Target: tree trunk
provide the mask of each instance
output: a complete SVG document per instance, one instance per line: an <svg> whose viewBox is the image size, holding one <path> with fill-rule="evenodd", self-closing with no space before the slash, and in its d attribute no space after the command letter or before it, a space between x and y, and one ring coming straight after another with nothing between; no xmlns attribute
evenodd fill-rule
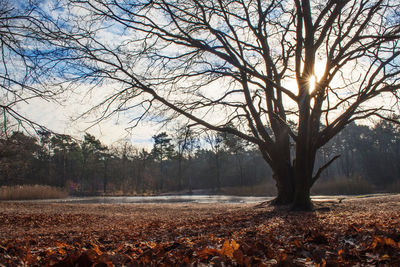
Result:
<svg viewBox="0 0 400 267"><path fill-rule="evenodd" d="M143 160L141 160L140 178L140 189L141 191L139 192L143 194L145 191L145 183L144 185L145 180L146 164L146 158L143 158Z"/></svg>
<svg viewBox="0 0 400 267"><path fill-rule="evenodd" d="M306 179L296 179L296 185L294 197L293 202L291 208L291 210L296 211L310 211L313 209L313 205L311 201L310 192L311 188Z"/></svg>
<svg viewBox="0 0 400 267"><path fill-rule="evenodd" d="M194 193L192 191L192 181L191 174L189 174L188 177L188 186L189 194L190 194ZM189 169L192 165L192 158L190 152L189 155L189 161L188 163Z"/></svg>
<svg viewBox="0 0 400 267"><path fill-rule="evenodd" d="M271 202L272 205L291 205L291 210L298 211L309 211L313 209L310 194L312 174L306 166L312 166L310 160L301 160L300 164L298 164L294 167L287 165L282 165L279 169L275 171L274 176L278 192L277 197L273 200ZM302 165L304 161L304 165Z"/></svg>
<svg viewBox="0 0 400 267"><path fill-rule="evenodd" d="M108 163L106 159L104 162L104 170L103 185L103 193L106 194L107 192L108 178L107 173L108 167Z"/></svg>
<svg viewBox="0 0 400 267"><path fill-rule="evenodd" d="M243 169L243 165L241 157L242 156L237 153L235 155L238 165L240 176L240 185L241 187L244 186L244 178Z"/></svg>
<svg viewBox="0 0 400 267"><path fill-rule="evenodd" d="M268 164L272 167L273 172L273 179L275 180L277 189L277 197L269 203L275 205L288 205L292 204L294 198L295 186L294 168L291 163L290 143L288 134L279 134L279 141L276 145L276 152L272 156L274 158L270 158L266 152L261 149L262 155Z"/></svg>
<svg viewBox="0 0 400 267"><path fill-rule="evenodd" d="M304 145L299 145L298 147L295 168L295 190L294 197L291 209L295 211L309 211L313 209L310 194L310 190L313 183L312 181L313 177L313 171L315 159L315 152L310 149Z"/></svg>
<svg viewBox="0 0 400 267"><path fill-rule="evenodd" d="M215 154L216 168L216 173L217 171L216 176L217 176L216 179L216 192L218 192L218 194L221 190L221 186L220 173L220 167L219 156L218 152L219 154L218 150Z"/></svg>
<svg viewBox="0 0 400 267"><path fill-rule="evenodd" d="M272 205L288 205L292 204L293 200L294 200L295 186L294 174L293 169L290 165L282 164L278 169L274 171L274 173L273 177L276 182L277 191L277 197L273 200L271 202Z"/></svg>
<svg viewBox="0 0 400 267"><path fill-rule="evenodd" d="M63 163L62 178L61 186L64 187L66 186L66 152L64 148L63 150Z"/></svg>
<svg viewBox="0 0 400 267"><path fill-rule="evenodd" d="M182 174L182 155L179 155L178 162L178 191L181 191L182 189L182 179L183 181Z"/></svg>

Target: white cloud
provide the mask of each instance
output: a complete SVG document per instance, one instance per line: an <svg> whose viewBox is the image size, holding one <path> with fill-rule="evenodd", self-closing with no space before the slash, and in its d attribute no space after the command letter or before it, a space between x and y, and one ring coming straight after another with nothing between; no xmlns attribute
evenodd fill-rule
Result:
<svg viewBox="0 0 400 267"><path fill-rule="evenodd" d="M105 144L110 145L123 139L131 141L136 147L143 148L149 148L151 145L151 137L155 134L158 129L154 124L147 123L143 123L132 129L126 130L132 125L128 122L132 119L123 114L115 115L108 119L95 123L98 113L94 112L87 115L81 118L77 118L86 111L106 95L104 88L96 88L97 91L104 91L100 94L88 94L84 97L83 93L79 94L69 93L63 96L64 100L60 103L52 102L38 98L30 100L28 103L22 103L18 105L18 110L31 120L50 129L55 132L70 135L78 139L82 139L85 132L93 134Z"/></svg>

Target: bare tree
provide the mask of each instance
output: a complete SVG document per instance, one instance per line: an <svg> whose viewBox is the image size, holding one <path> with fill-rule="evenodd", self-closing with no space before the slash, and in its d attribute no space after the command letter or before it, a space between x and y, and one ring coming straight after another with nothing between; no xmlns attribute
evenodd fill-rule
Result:
<svg viewBox="0 0 400 267"><path fill-rule="evenodd" d="M183 190L183 169L184 171L183 164L186 158L189 166L191 160L193 151L195 146L196 146L197 140L196 134L191 128L184 124L185 125L177 124L173 136L173 141L175 144L175 150L176 156L178 163L178 176L177 174L178 182L178 189L179 191ZM192 193L191 182L191 175L189 175L187 180L188 188L190 193Z"/></svg>
<svg viewBox="0 0 400 267"><path fill-rule="evenodd" d="M230 133L257 145L267 163L272 167L278 190L275 204L292 204L294 209L311 209L310 189L325 168L338 157L333 157L324 166L315 167L316 152L349 123L372 116L388 118L394 109L398 110L400 58L400 22L399 18L400 4L389 0L311 0L236 0L232 1L192 0L158 0L140 1L118 0L67 0L58 2L56 6L63 6L63 12L51 12L52 24L60 25L55 33L45 33L54 47L66 49L68 56L54 57L53 62L64 62L78 71L70 79L82 78L94 85L105 84L111 88L100 104L104 114L98 120L120 111L134 110L136 122L142 120L153 110L163 110L157 114L165 120L184 116L196 125L220 132ZM294 126L288 121L296 121Z"/></svg>
<svg viewBox="0 0 400 267"><path fill-rule="evenodd" d="M207 133L206 131L205 135L205 139L206 143L210 146L211 150L214 154L215 166L216 170L215 183L216 181L215 190L218 192L222 191L221 190L221 158L223 154L224 150L223 145L223 136L221 136L221 133Z"/></svg>

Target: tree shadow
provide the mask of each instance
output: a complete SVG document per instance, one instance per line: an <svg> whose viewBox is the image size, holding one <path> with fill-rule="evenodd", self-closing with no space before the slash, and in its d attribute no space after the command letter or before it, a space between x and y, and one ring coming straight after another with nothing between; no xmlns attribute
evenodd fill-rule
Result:
<svg viewBox="0 0 400 267"><path fill-rule="evenodd" d="M255 212L253 217L254 229L258 231L256 234L251 232L255 237L243 235L241 240L248 243L254 240L254 247L263 252L266 257L277 261L278 266L295 266L302 265L301 260L309 259L315 264L322 264L328 256L328 252L332 249L330 243L330 237L327 233L330 231L324 223L324 217L328 216L337 209L337 203L331 201L321 202L313 202L314 206L314 211L291 211L290 205L286 206L277 206L257 205L253 207Z"/></svg>

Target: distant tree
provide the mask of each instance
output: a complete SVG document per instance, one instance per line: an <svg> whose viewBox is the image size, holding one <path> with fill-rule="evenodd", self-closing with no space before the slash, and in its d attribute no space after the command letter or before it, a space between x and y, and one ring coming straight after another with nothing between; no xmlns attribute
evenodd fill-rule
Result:
<svg viewBox="0 0 400 267"><path fill-rule="evenodd" d="M76 140L74 140L71 136L62 134L54 134L50 140L53 160L56 165L57 171L58 169L57 175L58 185L65 186L68 178L67 175L73 175L74 171L69 165L75 166L74 167L79 169L79 166L76 161L77 161L77 153L80 153L80 149L79 145Z"/></svg>
<svg viewBox="0 0 400 267"><path fill-rule="evenodd" d="M43 169L45 169L45 174L41 174L47 176L47 180L49 181L49 180L53 181L55 178L54 170L52 162L53 157L52 153L51 142L51 137L52 133L50 131L44 130L40 130L36 133L38 134L40 143L41 149L38 156L41 162L41 164L45 166Z"/></svg>
<svg viewBox="0 0 400 267"><path fill-rule="evenodd" d="M245 149L246 145L245 140L235 135L227 133L223 133L222 135L223 139L223 143L227 149L228 152L232 154L235 158L236 162L236 165L239 170L239 175L240 186L243 186L245 182L244 179L244 164L243 164Z"/></svg>
<svg viewBox="0 0 400 267"><path fill-rule="evenodd" d="M20 132L15 132L7 139L0 139L0 184L5 185L28 184L32 183L31 176L37 154L40 148L37 142L36 138L26 135Z"/></svg>
<svg viewBox="0 0 400 267"><path fill-rule="evenodd" d="M199 147L199 138L193 130L194 129L188 128L188 129L186 133L186 141L185 150L188 162L188 169L189 171L192 167L193 163L193 158L196 151ZM191 171L187 172L187 186L189 190L189 192L192 192L193 186L193 174Z"/></svg>
<svg viewBox="0 0 400 267"><path fill-rule="evenodd" d="M368 145L362 140L365 136L370 134L371 130L366 126L357 125L354 122L350 124L342 131L336 136L328 144L325 152L331 154L328 158L332 158L334 154L337 155L341 155L336 164L337 169L336 174L340 176L351 177L357 174L357 161L365 146L365 149L368 149Z"/></svg>
<svg viewBox="0 0 400 267"><path fill-rule="evenodd" d="M216 190L219 191L221 190L221 184L222 186L221 179L221 158L224 151L223 142L223 134L219 133L208 133L206 132L205 136L205 140L209 145L214 155L214 159L216 172L215 181L216 179Z"/></svg>
<svg viewBox="0 0 400 267"><path fill-rule="evenodd" d="M114 153L118 155L119 159L117 167L115 174L117 174L119 177L121 181L121 185L123 188L124 193L130 189L126 188L129 187L130 179L129 180L130 173L129 175L130 169L129 171L130 160L132 157L133 149L132 145L128 142L126 141L121 142L123 143L119 143L117 147L115 147L115 151Z"/></svg>
<svg viewBox="0 0 400 267"><path fill-rule="evenodd" d="M173 149L172 138L170 138L166 132L162 132L162 133L153 136L153 142L154 142L153 146L152 153L155 159L160 161L170 159L173 155Z"/></svg>
<svg viewBox="0 0 400 267"><path fill-rule="evenodd" d="M142 193L145 191L146 175L146 170L148 163L149 159L151 158L149 153L144 149L143 149L139 151L138 152L135 162L136 162L136 167L137 173L136 178L137 176L136 184L136 188L137 192Z"/></svg>
<svg viewBox="0 0 400 267"><path fill-rule="evenodd" d="M364 174L369 181L380 187L388 187L400 178L400 169L399 165L400 159L400 127L389 123L386 121L382 120L377 122L367 135L362 138L360 153L362 167L365 171Z"/></svg>
<svg viewBox="0 0 400 267"><path fill-rule="evenodd" d="M143 149L141 150L135 147L129 141L123 141L117 148L118 152L117 153L119 161L119 168L118 172L120 177L119 178L124 186L124 192L132 191L139 192L144 192L144 179L146 168L146 164L150 156L148 152Z"/></svg>
<svg viewBox="0 0 400 267"><path fill-rule="evenodd" d="M100 167L99 165L99 170L101 170L99 177L100 180L102 184L102 188L103 194L106 194L110 179L111 174L109 172L109 167L110 163L114 156L109 151L108 147L104 146L102 151L100 151L98 161L99 159Z"/></svg>
<svg viewBox="0 0 400 267"><path fill-rule="evenodd" d="M158 184L158 190L162 191L164 188L164 184L165 180L168 176L168 169L166 163L168 160L173 158L174 154L174 148L172 142L172 140L165 131L161 133L152 137L154 142L153 147L151 153L154 159L159 163L160 169L160 180Z"/></svg>
<svg viewBox="0 0 400 267"><path fill-rule="evenodd" d="M183 180L182 167L182 163L184 159L184 153L186 149L187 145L186 138L188 129L185 127L179 127L176 132L174 137L176 152L176 156L178 163L178 176L177 174L178 182L178 189L180 192L183 188Z"/></svg>
<svg viewBox="0 0 400 267"><path fill-rule="evenodd" d="M85 190L85 184L92 186L92 190L96 190L96 176L100 171L103 175L107 175L99 170L100 164L104 164L104 156L108 148L102 144L100 140L99 140L94 136L88 133L86 133L82 142L81 147L83 163L82 162L83 167L82 172L83 170L82 179L83 177L82 185L82 189Z"/></svg>
<svg viewBox="0 0 400 267"><path fill-rule="evenodd" d="M178 163L178 190L183 190L183 163L187 157L189 163L191 162L193 150L197 140L192 129L186 126L178 126L177 130L175 131L175 135L173 136L173 140L176 144L175 143L176 156ZM188 188L190 193L192 189L191 186L191 178L189 174L188 181Z"/></svg>

